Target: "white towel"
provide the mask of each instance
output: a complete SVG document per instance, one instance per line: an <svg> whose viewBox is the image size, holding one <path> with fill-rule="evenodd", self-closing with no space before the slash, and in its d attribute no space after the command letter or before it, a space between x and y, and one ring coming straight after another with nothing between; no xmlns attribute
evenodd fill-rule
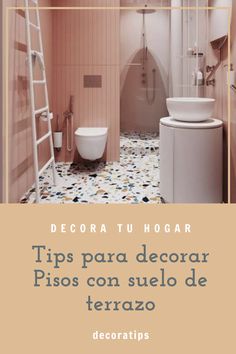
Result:
<svg viewBox="0 0 236 354"><path fill-rule="evenodd" d="M43 59L43 55L40 53L36 51L33 51L32 54L33 55L39 60L39 64L42 70L45 70L44 60Z"/></svg>

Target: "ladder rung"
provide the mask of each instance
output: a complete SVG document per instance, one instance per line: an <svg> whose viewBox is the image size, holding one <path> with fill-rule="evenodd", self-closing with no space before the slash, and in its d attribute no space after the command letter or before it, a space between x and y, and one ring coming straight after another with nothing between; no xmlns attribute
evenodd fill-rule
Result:
<svg viewBox="0 0 236 354"><path fill-rule="evenodd" d="M40 144L48 138L50 137L51 133L52 132L49 132L43 136L39 139L37 141L37 145L39 145Z"/></svg>
<svg viewBox="0 0 236 354"><path fill-rule="evenodd" d="M48 110L49 109L47 105L46 107L39 109L35 111L34 112L35 116L36 115L40 114Z"/></svg>
<svg viewBox="0 0 236 354"><path fill-rule="evenodd" d="M43 173L50 165L54 160L54 157L52 157L42 168L39 172L39 176L41 176Z"/></svg>
<svg viewBox="0 0 236 354"><path fill-rule="evenodd" d="M40 27L31 22L29 22L30 26L34 28L35 30L39 31L40 29Z"/></svg>
<svg viewBox="0 0 236 354"><path fill-rule="evenodd" d="M31 50L31 54L35 56L36 54L37 56L37 54L42 56L44 54L42 52L34 50Z"/></svg>
<svg viewBox="0 0 236 354"><path fill-rule="evenodd" d="M46 80L33 80L33 83L36 84L46 84Z"/></svg>

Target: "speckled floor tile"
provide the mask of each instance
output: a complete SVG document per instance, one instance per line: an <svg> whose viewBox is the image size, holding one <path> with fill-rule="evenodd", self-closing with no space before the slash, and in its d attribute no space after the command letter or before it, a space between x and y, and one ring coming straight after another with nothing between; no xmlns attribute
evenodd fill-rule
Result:
<svg viewBox="0 0 236 354"><path fill-rule="evenodd" d="M152 134L123 133L120 140L121 146L120 161L111 163L95 162L74 164L64 163L57 163L58 182L56 187L52 185L52 177L50 167L40 178L40 182L41 198L40 203L45 204L60 204L71 203L92 204L96 203L101 204L124 203L128 204L149 203L153 203L157 204L161 203L159 184L159 138ZM34 203L35 197L34 189L32 187L22 199L20 203Z"/></svg>

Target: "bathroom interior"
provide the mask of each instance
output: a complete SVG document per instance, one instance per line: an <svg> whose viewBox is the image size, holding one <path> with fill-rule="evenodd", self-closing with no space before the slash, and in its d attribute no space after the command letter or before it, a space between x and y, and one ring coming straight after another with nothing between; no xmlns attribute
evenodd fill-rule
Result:
<svg viewBox="0 0 236 354"><path fill-rule="evenodd" d="M38 140L47 134L48 124L52 127L54 162L46 166L51 157L50 139L46 139L36 147L38 167L41 171L38 184L39 191L38 200L35 173L35 157L32 139L32 122L29 69L27 60L27 47L25 1L9 0L7 6L19 7L9 11L8 48L9 59L8 86L8 122L9 130L8 153L8 202L29 204L37 202L44 204L80 203L84 204L97 203L110 204L115 203L146 204L177 203L236 203L236 85L236 3L228 0L42 0L38 0L41 26L44 57L34 56L34 81L40 81L42 69L46 72L50 115L45 111L39 113L35 119ZM39 84L34 90L36 108L45 107L44 86ZM34 50L39 50L38 35L31 29ZM224 6L232 6L231 31L228 31L229 11ZM35 9L30 9L32 23ZM32 8L36 5L33 0L28 0Z"/></svg>

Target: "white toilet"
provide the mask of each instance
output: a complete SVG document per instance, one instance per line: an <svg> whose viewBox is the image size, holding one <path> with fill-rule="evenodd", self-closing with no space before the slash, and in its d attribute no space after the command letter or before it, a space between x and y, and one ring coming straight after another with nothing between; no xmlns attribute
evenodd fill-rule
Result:
<svg viewBox="0 0 236 354"><path fill-rule="evenodd" d="M87 160L94 161L98 159L102 158L103 155L105 150L108 134L108 128L81 127L83 128L78 128L75 133L75 140L77 148L79 153L82 158Z"/></svg>

